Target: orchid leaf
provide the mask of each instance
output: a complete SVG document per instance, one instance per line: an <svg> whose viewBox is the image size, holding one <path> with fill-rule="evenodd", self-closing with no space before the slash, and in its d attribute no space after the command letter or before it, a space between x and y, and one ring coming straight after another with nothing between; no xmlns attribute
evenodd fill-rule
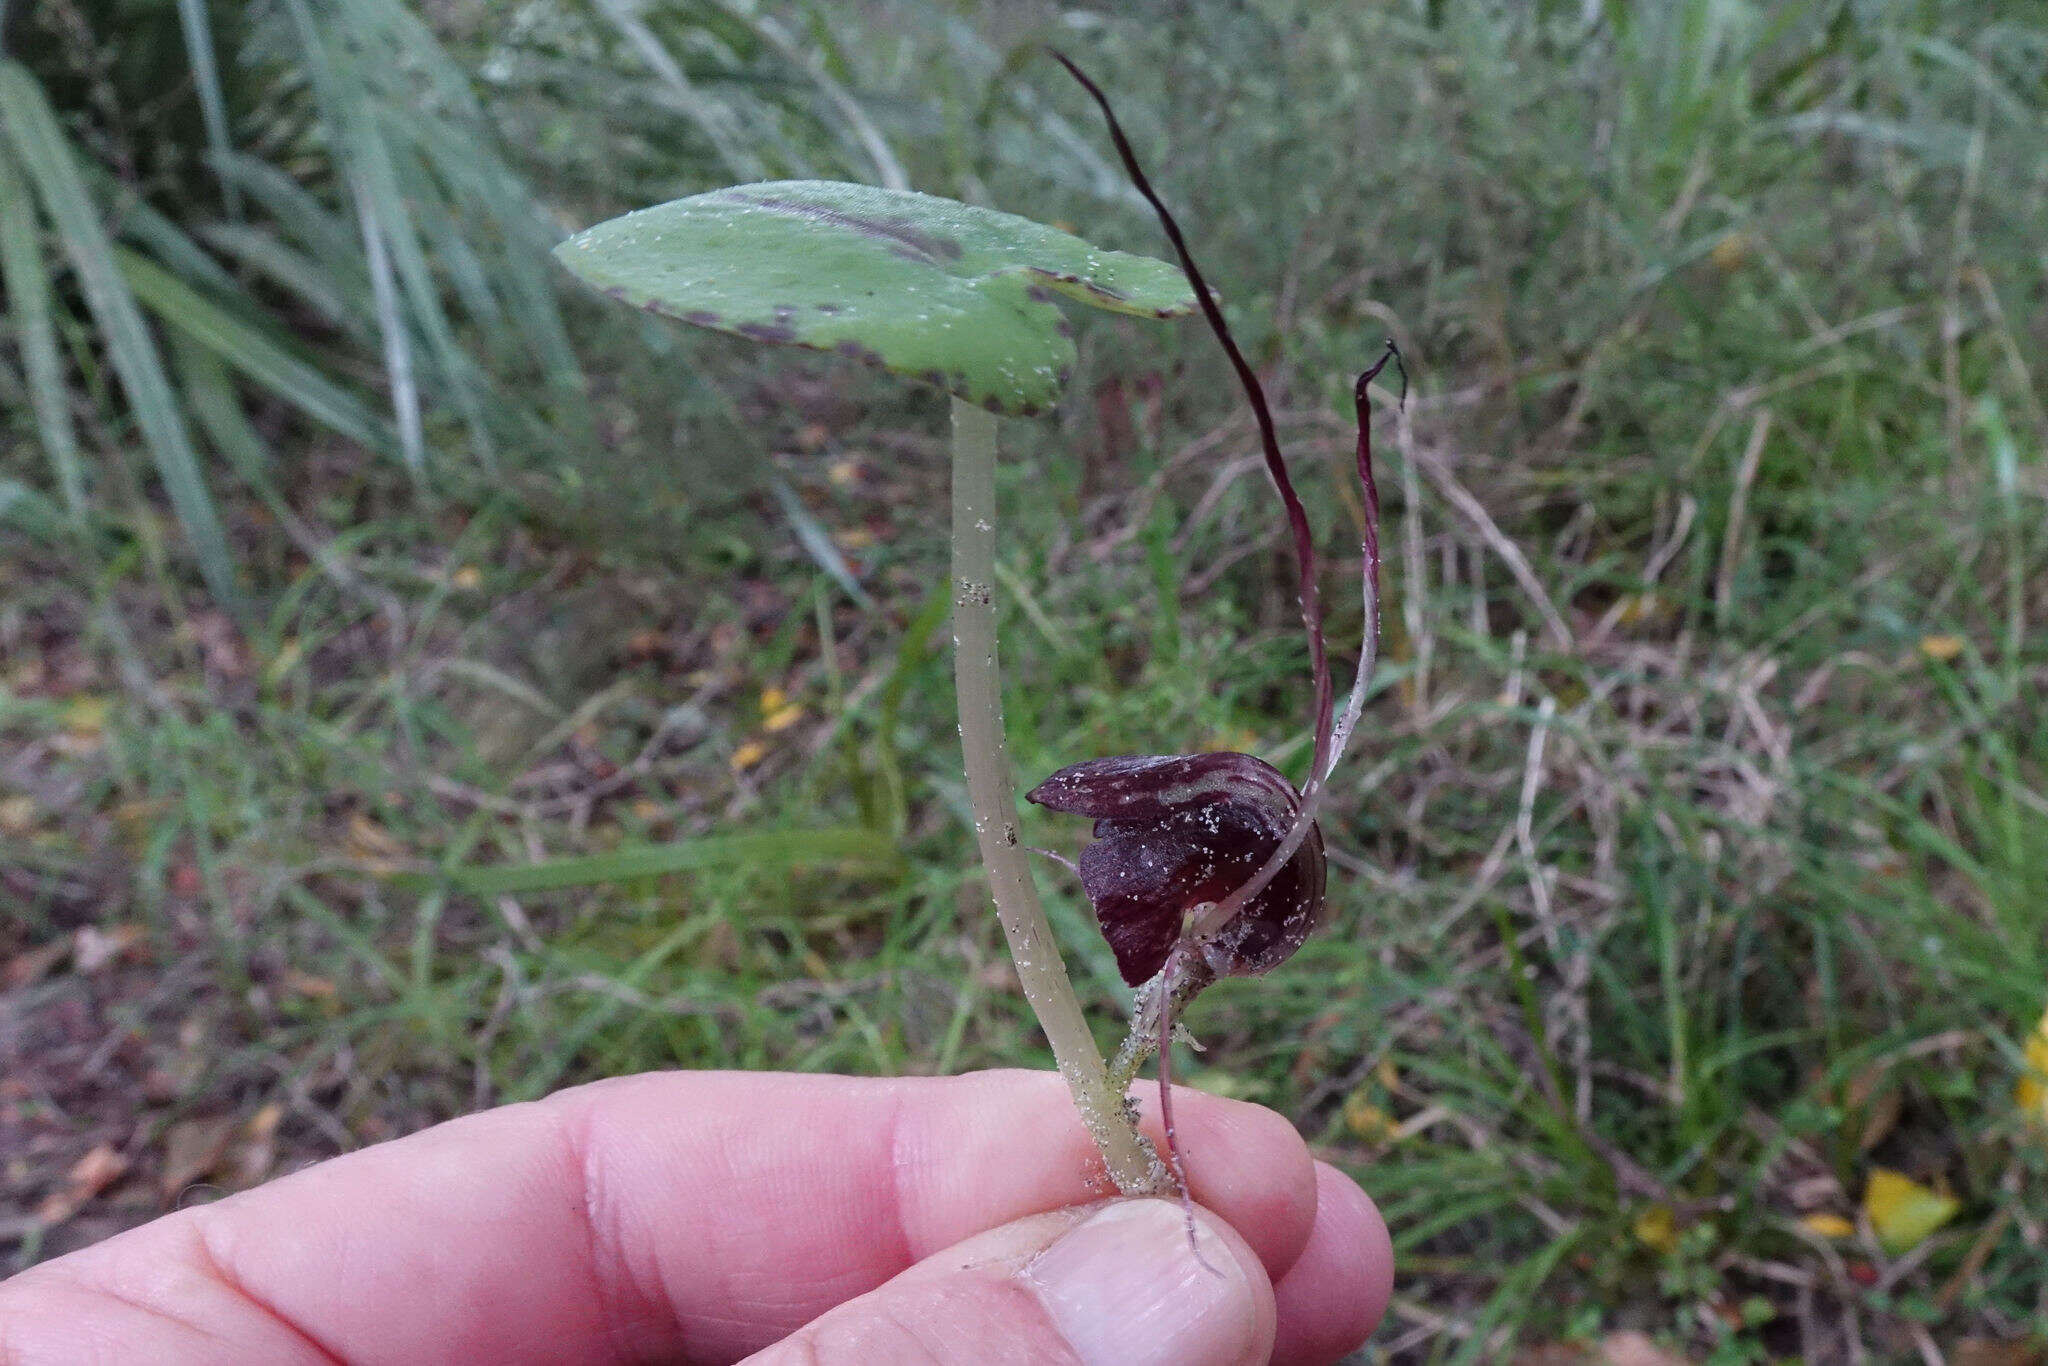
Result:
<svg viewBox="0 0 2048 1366"><path fill-rule="evenodd" d="M1181 269L1147 257L1097 248L1077 237L1026 218L917 193L827 181L786 181L734 186L642 210L593 227L558 247L556 254L573 273L610 296L665 316L761 341L832 352L922 380L993 411L1030 415L1055 401L1076 357L1069 326L1053 301L1058 294L1118 313L1161 318L1185 315L1197 306Z"/></svg>

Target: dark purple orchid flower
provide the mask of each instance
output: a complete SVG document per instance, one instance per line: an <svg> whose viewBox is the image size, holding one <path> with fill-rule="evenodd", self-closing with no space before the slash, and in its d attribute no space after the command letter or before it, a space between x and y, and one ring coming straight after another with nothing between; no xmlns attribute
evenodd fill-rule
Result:
<svg viewBox="0 0 2048 1366"><path fill-rule="evenodd" d="M1026 795L1027 799L1053 811L1095 818L1094 841L1080 855L1079 875L1126 984L1136 987L1161 973L1184 936L1187 911L1222 901L1259 870L1290 832L1301 809L1301 798L1280 772L1258 758L1237 752L1180 756L1125 756L1087 761L1059 771ZM1175 975L1205 977L1263 973L1297 951L1322 918L1326 873L1320 833L1313 825L1284 867L1223 927L1188 950Z"/></svg>
<svg viewBox="0 0 2048 1366"><path fill-rule="evenodd" d="M1340 720L1336 715L1319 595L1317 559L1306 512L1291 482L1264 389L1236 342L1172 215L1153 190L1101 88L1056 50L1053 55L1095 100L1132 183L1156 212L1204 315L1244 389L1256 421L1265 463L1281 500L1295 555L1313 682L1314 743L1309 778L1300 791L1265 761L1240 753L1116 757L1083 762L1056 772L1026 796L1049 810L1095 818L1094 841L1082 851L1077 871L1126 984L1140 987L1140 1020L1156 1010L1159 1082L1169 1161L1186 1199L1186 1179L1174 1139L1170 1105L1170 1044L1174 1009L1221 975L1260 975L1292 956L1324 918L1326 871L1321 832L1314 819L1329 777L1359 719L1375 658L1379 624L1379 502L1372 467L1368 386L1389 361L1401 364L1393 342L1353 386L1358 423L1357 464L1365 510L1361 549L1365 632L1358 672Z"/></svg>

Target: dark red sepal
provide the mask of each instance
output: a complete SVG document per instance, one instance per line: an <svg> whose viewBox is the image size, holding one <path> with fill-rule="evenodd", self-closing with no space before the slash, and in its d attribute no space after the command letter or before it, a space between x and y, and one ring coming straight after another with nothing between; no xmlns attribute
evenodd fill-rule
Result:
<svg viewBox="0 0 2048 1366"><path fill-rule="evenodd" d="M1241 885L1278 848L1300 810L1299 796L1281 773L1253 756L1233 752L1177 756L1120 756L1090 761L1059 770L1026 796L1047 809L1096 818L1095 841L1080 855L1081 880L1126 983L1136 986L1156 976L1184 935L1187 910L1220 900ZM1215 975L1259 974L1291 956L1318 924L1324 903L1326 869L1320 833L1313 828L1295 855L1241 911L1205 941L1186 946Z"/></svg>

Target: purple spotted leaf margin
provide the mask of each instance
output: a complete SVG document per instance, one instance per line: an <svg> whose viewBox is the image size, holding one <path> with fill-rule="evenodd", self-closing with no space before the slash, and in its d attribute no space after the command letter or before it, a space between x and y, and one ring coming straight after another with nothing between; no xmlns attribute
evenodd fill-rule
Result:
<svg viewBox="0 0 2048 1366"><path fill-rule="evenodd" d="M1170 1060L1174 1011L1221 975L1261 975L1294 954L1326 916L1326 862L1317 815L1331 774L1355 729L1376 659L1380 620L1379 500L1372 462L1369 386L1391 360L1400 370L1404 400L1407 374L1393 341L1353 385L1357 424L1356 467L1364 498L1361 581L1365 626L1359 666L1341 718L1336 715L1318 584L1318 561L1307 515L1291 480L1262 384L1236 342L1177 222L1151 186L1103 90L1063 53L1050 52L1093 98L1132 183L1154 211L1208 323L1240 382L1254 415L1265 465L1279 495L1294 552L1313 683L1314 746L1308 779L1299 791L1276 769L1251 754L1226 753L1098 758L1061 769L1025 795L1051 811L1094 818L1093 840L1079 856L1079 878L1126 983L1141 990L1128 1057L1141 1060L1134 1047L1155 1046L1167 1156L1184 1203L1188 1185L1172 1122Z"/></svg>

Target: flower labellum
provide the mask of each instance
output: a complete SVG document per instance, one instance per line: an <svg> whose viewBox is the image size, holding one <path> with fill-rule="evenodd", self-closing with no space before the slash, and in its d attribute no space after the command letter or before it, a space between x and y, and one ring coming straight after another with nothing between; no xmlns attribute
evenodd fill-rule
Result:
<svg viewBox="0 0 2048 1366"><path fill-rule="evenodd" d="M1321 836L1314 826L1282 869L1224 925L1197 941L1189 935L1188 912L1226 897L1264 863L1285 839L1301 809L1300 796L1281 773L1257 757L1239 753L1207 753L1181 756L1121 756L1088 761L1060 770L1027 794L1027 799L1053 811L1095 818L1094 840L1079 856L1080 879L1126 983L1135 987L1160 974L1181 949L1175 969L1176 987L1191 987L1219 976L1261 974L1292 956L1322 919L1326 874Z"/></svg>

